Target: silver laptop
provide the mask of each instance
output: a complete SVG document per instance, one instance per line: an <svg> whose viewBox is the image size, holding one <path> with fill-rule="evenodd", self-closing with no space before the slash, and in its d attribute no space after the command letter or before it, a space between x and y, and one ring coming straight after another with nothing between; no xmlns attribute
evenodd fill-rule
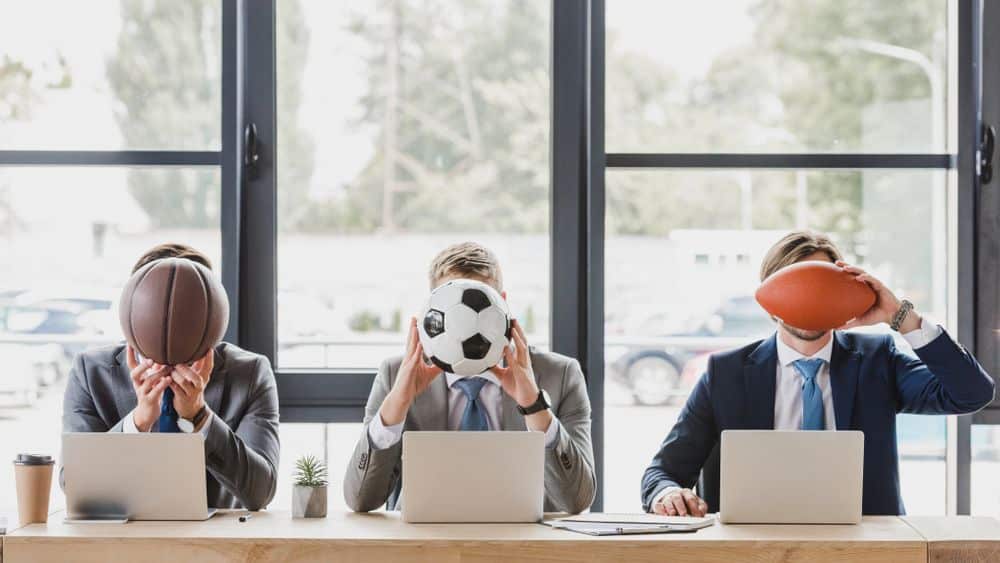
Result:
<svg viewBox="0 0 1000 563"><path fill-rule="evenodd" d="M472 523L498 523L503 522L526 523L541 521L543 511L544 487L544 433L523 431L457 432L407 432L403 434L402 455L402 516L405 522Z"/></svg>
<svg viewBox="0 0 1000 563"><path fill-rule="evenodd" d="M721 439L720 521L727 523L851 524L860 522L862 514L862 491L864 439L861 431L736 431L723 431Z"/></svg>
<svg viewBox="0 0 1000 563"><path fill-rule="evenodd" d="M207 507L204 449L204 439L201 434L167 433L126 434L122 433L64 433L63 438L63 474L67 508L67 521L160 520L205 520L213 514Z"/></svg>

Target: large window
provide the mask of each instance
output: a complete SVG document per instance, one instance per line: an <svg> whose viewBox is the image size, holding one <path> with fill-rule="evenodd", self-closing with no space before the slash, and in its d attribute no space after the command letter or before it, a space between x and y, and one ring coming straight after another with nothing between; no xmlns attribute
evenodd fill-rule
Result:
<svg viewBox="0 0 1000 563"><path fill-rule="evenodd" d="M7 364L0 385L0 458L11 459L17 452L36 451L59 455L63 391L73 355L87 347L117 343L122 339L117 316L118 294L136 259L151 246L170 240L190 244L204 251L219 268L223 268L221 213L224 190L219 155L221 144L221 3L209 0L80 2L51 0L27 2L1 0L0 55L0 355ZM15 507L13 486L0 486L0 510ZM62 494L54 483L53 508L62 506Z"/></svg>
<svg viewBox="0 0 1000 563"><path fill-rule="evenodd" d="M0 0L0 52L0 353L18 366L0 384L0 457L22 449L57 451L62 391L69 359L81 347L120 340L114 313L118 290L137 255L150 245L170 239L199 246L215 260L232 301L229 340L270 358L279 379L283 451L276 508L287 508L291 462L302 453L320 455L331 464L333 506L338 506L342 468L358 435L363 407L379 360L401 352L405 322L427 296L430 259L447 244L473 239L494 248L502 263L511 307L533 344L580 358L591 394L601 491L596 509L638 511L638 480L712 352L745 344L775 330L751 298L762 253L783 231L804 226L830 232L851 260L875 273L972 347L975 334L974 291L997 290L980 255L979 288L973 287L979 118L980 15L973 0L735 0L724 5L680 1L392 0L117 0L106 2ZM942 418L905 416L898 419L904 497L911 514L968 509L970 486L984 492L974 509L988 513L995 493L985 478L996 456L992 430ZM0 510L13 504L9 487L0 489Z"/></svg>
<svg viewBox="0 0 1000 563"><path fill-rule="evenodd" d="M606 144L610 169L606 175L605 268L605 510L636 510L638 480L705 367L708 355L770 336L776 327L753 299L763 253L790 228L811 228L830 233L851 262L868 269L901 295L911 298L930 319L948 321L949 221L949 161L934 156L946 152L948 133L949 4L930 0L906 3L818 1L747 0L719 6L672 2L606 2ZM910 514L945 513L946 423L943 417L902 416L897 419L904 501ZM914 169L892 169L887 157L865 161L868 153L916 155Z"/></svg>
<svg viewBox="0 0 1000 563"><path fill-rule="evenodd" d="M549 45L550 9L544 3L515 1L462 3L401 1L337 3L310 0L277 3L278 203L277 365L282 368L341 368L370 371L385 357L401 353L407 319L418 313L428 292L430 259L447 245L469 239L485 243L499 255L513 314L521 319L534 343L543 344L548 332L549 287L548 242Z"/></svg>

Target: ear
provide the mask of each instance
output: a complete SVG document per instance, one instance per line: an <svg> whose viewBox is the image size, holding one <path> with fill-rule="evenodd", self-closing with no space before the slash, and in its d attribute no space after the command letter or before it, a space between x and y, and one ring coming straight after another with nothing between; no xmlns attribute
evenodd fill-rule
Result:
<svg viewBox="0 0 1000 563"><path fill-rule="evenodd" d="M507 299L507 293L504 289L501 293L502 298L506 301Z"/></svg>

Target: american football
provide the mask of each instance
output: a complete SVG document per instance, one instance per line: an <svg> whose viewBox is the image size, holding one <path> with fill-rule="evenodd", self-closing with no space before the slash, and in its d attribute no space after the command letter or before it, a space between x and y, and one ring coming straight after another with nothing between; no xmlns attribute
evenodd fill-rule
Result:
<svg viewBox="0 0 1000 563"><path fill-rule="evenodd" d="M427 307L418 319L418 332L423 349L429 360L444 371L462 376L477 375L497 365L503 357L503 348L509 344L511 323L506 302L498 292L487 284L473 280L462 279L450 281L433 290L429 298Z"/></svg>
<svg viewBox="0 0 1000 563"><path fill-rule="evenodd" d="M876 301L876 294L866 283L856 280L854 276L832 263L823 261L804 261L787 266L774 273L762 282L755 295L757 301L767 312L793 327L806 330L828 330L837 328L867 311Z"/></svg>

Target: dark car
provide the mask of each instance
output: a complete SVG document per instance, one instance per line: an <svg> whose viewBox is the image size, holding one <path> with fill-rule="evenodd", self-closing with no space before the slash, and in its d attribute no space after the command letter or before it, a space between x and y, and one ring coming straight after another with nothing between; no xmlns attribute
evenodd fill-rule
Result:
<svg viewBox="0 0 1000 563"><path fill-rule="evenodd" d="M686 364L693 359L721 350L733 347L771 333L774 329L774 323L752 296L738 296L727 299L707 315L694 322L691 329L684 331L658 331L656 326L668 326L672 318L670 313L664 312L647 319L640 332L648 337L637 343L624 342L625 351L608 363L608 375L628 388L637 403L644 405L662 405L687 396L692 382L681 376Z"/></svg>

